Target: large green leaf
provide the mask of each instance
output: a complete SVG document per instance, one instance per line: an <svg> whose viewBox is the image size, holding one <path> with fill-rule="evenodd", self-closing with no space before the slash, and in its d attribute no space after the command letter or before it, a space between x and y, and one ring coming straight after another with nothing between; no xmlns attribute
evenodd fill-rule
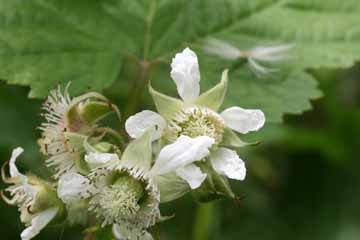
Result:
<svg viewBox="0 0 360 240"><path fill-rule="evenodd" d="M360 26L360 2L356 0L339 1L307 0L226 0L222 1L212 0L127 0L80 0L76 1L64 0L1 0L0 15L0 77L13 84L27 85L31 87L30 97L41 97L58 84L72 81L72 91L81 92L87 89L101 90L112 85L116 79L122 79L122 68L124 61L130 58L151 60L168 65L176 52L189 45L199 51L202 40L208 37L215 37L226 41L242 49L252 48L260 44L277 43L293 43L296 47L290 52L292 59L290 73L282 76L277 80L264 81L249 73L246 64L230 70L230 97L226 98L227 104L264 108L270 121L279 121L284 113L299 113L310 108L309 100L319 96L314 79L302 71L307 68L318 67L349 67L359 58ZM207 55L202 55L200 61L204 84L208 89L213 82L211 79L218 78L225 67L231 66L230 62L213 58L213 64L207 64ZM168 77L157 78L154 74L150 77L162 82L170 81Z"/></svg>

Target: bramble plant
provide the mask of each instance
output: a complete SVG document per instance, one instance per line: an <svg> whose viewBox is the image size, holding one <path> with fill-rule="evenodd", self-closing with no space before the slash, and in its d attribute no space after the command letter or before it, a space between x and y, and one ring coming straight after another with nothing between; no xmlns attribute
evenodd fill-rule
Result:
<svg viewBox="0 0 360 240"><path fill-rule="evenodd" d="M244 180L246 175L245 163L238 156L235 150L249 144L241 140L235 132L243 134L260 129L265 124L265 117L262 111L232 107L226 109L221 113L216 113L226 96L228 82L227 69L223 73L220 83L204 93L200 95L200 75L197 56L191 49L187 48L173 58L171 75L183 101L170 97L156 91L149 85L149 90L160 114L147 110L138 113L126 119L125 128L131 138L128 142L118 141L126 137L110 127L102 124L102 120L113 111L120 120L120 111L101 94L90 92L72 99L68 93L69 84L63 92L59 89L51 91L44 105L44 115L46 122L41 125L42 136L39 142L41 150L48 158L45 165L55 171L54 180L47 181L19 173L15 164L16 159L22 152L22 148L16 148L13 152L9 165L10 177L6 176L4 164L2 175L4 182L15 184L5 189L11 196L1 195L7 203L17 205L21 213L21 221L30 226L21 233L22 240L32 239L48 224L57 220L76 222L87 222L89 217L93 217L100 227L112 226L114 236L118 239L153 239L147 230L162 219L159 208L159 203L172 201L191 191L199 201L209 201L223 197L236 198L226 178ZM79 211L88 212L74 218Z"/></svg>
<svg viewBox="0 0 360 240"><path fill-rule="evenodd" d="M198 202L210 202L221 198L237 199L237 193L230 187L229 179L243 181L246 177L245 163L241 158L240 148L256 145L260 142L248 142L242 139L245 134L258 131L267 123L281 123L284 114L299 114L311 108L310 100L323 96L311 71L316 68L351 67L359 57L357 49L360 1L349 0L347 5L338 1L266 0L185 1L181 0L87 1L1 0L0 17L0 78L11 84L30 86L30 98L42 98L48 95L43 106L43 122L39 127L41 136L38 142L51 178L43 179L31 174L21 174L16 165L16 159L24 152L21 147L14 148L9 162L4 163L1 171L3 182L10 185L0 194L5 202L18 207L21 221L27 226L21 234L22 240L30 240L39 234L46 226L63 223L88 225L84 231L93 237L104 230L113 240L156 239L152 231L157 224L171 218L161 214L160 205L180 198L189 193ZM179 99L163 93L164 89L171 94L175 88L168 87L169 75L175 84ZM156 111L139 108L153 105ZM200 82L207 91L200 91ZM79 96L71 98L69 91ZM329 19L338 24L329 24ZM350 30L344 26L353 25ZM115 98L119 105L109 98ZM147 100L143 93L148 93Z"/></svg>

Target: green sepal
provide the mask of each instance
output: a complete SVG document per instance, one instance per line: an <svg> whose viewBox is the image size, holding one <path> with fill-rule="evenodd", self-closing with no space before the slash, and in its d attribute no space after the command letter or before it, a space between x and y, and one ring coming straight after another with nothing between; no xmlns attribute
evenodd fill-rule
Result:
<svg viewBox="0 0 360 240"><path fill-rule="evenodd" d="M88 124L93 124L97 122L105 117L114 111L114 109L112 105L106 102L94 101L88 101L78 106L78 112L82 119Z"/></svg>
<svg viewBox="0 0 360 240"><path fill-rule="evenodd" d="M228 181L225 177L220 175L214 170L209 162L200 162L196 164L201 168L202 172L207 174L207 177L200 187L194 190L192 194L197 201L202 202L209 202L218 199L226 197L233 199L235 195L232 190Z"/></svg>
<svg viewBox="0 0 360 240"><path fill-rule="evenodd" d="M152 97L158 112L162 116L168 121L170 121L174 114L178 112L182 109L184 103L180 100L163 94L159 92L152 88L152 87L149 83L149 91Z"/></svg>
<svg viewBox="0 0 360 240"><path fill-rule="evenodd" d="M71 152L79 152L83 151L84 147L84 141L86 140L87 136L78 133L70 132L65 132L64 134L68 142L68 145L71 146L71 149L68 150Z"/></svg>
<svg viewBox="0 0 360 240"><path fill-rule="evenodd" d="M46 210L54 207L58 208L58 212L53 221L57 221L57 222L65 220L66 216L66 209L64 204L58 197L55 189L47 182L34 176L30 175L29 177L28 175L28 180L29 184L38 189L37 193L34 199L33 203L28 210L33 214L35 214Z"/></svg>
<svg viewBox="0 0 360 240"><path fill-rule="evenodd" d="M80 225L82 226L86 226L88 222L89 215L90 215L88 211L88 200L84 199L79 200L69 203L68 202L66 206L67 212L67 222L68 222L70 226Z"/></svg>
<svg viewBox="0 0 360 240"><path fill-rule="evenodd" d="M114 146L114 145L108 142L99 142L94 145L94 149L98 152L104 153L108 153L113 152Z"/></svg>
<svg viewBox="0 0 360 240"><path fill-rule="evenodd" d="M160 175L155 177L155 180L159 188L161 194L160 195L160 202L163 203L172 201L177 199L181 197L187 193L191 190L188 183L182 179L178 177L175 173L168 173L170 174Z"/></svg>
<svg viewBox="0 0 360 240"><path fill-rule="evenodd" d="M207 107L217 112L223 103L225 95L226 95L228 83L228 69L225 69L222 74L221 81L215 86L199 96L197 100L195 102L196 105Z"/></svg>
<svg viewBox="0 0 360 240"><path fill-rule="evenodd" d="M121 118L118 108L114 105L106 98L102 95L94 92L90 92L82 95L73 99L65 115L65 120L67 128L72 132L85 132L89 130L93 125L95 123L103 118L107 115L112 112L116 113L119 119Z"/></svg>
<svg viewBox="0 0 360 240"><path fill-rule="evenodd" d="M124 152L121 158L121 161L131 166L141 167L142 169L146 170L150 170L152 157L151 135L152 129L147 130L142 136L136 139L129 143L129 144L124 151Z"/></svg>
<svg viewBox="0 0 360 240"><path fill-rule="evenodd" d="M221 147L225 147L234 149L249 146L254 146L259 144L260 143L259 141L253 142L246 142L240 139L240 137L232 130L228 128L225 128L224 131L223 135L223 139L221 143L220 144Z"/></svg>
<svg viewBox="0 0 360 240"><path fill-rule="evenodd" d="M73 157L75 165L75 166L77 170L80 174L86 175L90 173L90 169L89 166L86 161L85 161L83 156L79 154L74 154Z"/></svg>

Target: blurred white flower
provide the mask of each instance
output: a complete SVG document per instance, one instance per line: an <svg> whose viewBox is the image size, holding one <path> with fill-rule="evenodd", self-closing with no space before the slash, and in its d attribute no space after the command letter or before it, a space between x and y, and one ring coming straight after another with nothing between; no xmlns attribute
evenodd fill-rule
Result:
<svg viewBox="0 0 360 240"><path fill-rule="evenodd" d="M210 54L216 55L225 59L234 60L242 58L246 58L252 71L259 77L268 74L272 72L279 71L279 69L265 66L264 63L269 63L285 61L289 56L286 54L296 45L292 44L288 44L268 46L259 46L251 49L245 50L241 50L227 42L218 39L210 38L203 41L202 49L206 52Z"/></svg>

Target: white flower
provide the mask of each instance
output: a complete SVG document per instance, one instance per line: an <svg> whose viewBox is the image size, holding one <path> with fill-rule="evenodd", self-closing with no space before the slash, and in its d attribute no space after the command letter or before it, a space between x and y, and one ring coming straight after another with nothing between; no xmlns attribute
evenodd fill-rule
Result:
<svg viewBox="0 0 360 240"><path fill-rule="evenodd" d="M182 135L172 144L166 146L161 150L159 155L154 165L151 170L152 175L163 175L174 171L177 175L188 183L192 189L197 189L206 178L206 174L202 173L199 167L194 164L194 162L199 161L205 158L209 153L209 148L214 144L215 140L209 137L205 136L200 136L195 138L191 138L187 136Z"/></svg>
<svg viewBox="0 0 360 240"><path fill-rule="evenodd" d="M137 129L141 129L142 133L151 127L158 126L155 139L159 138L161 130L163 136L175 144L166 146L162 151L152 171L157 174L164 174L168 165L170 165L177 175L188 182L192 189L197 188L206 177L199 169L196 165L192 164L175 165L183 162L180 160L174 161L170 161L171 157L163 160L164 153L176 153L178 157L173 156L173 160L184 156L189 156L193 144L203 141L203 149L207 151L208 146L214 144L220 146L224 138L224 131L227 129L243 134L253 131L259 130L265 124L265 115L261 110L253 109L244 109L240 107L229 107L219 114L216 111L220 106L226 91L227 81L227 71L224 72L222 82L217 86L200 96L200 87L199 83L200 75L198 69L198 63L196 55L187 47L182 53L178 53L174 59L172 65L172 76L177 86L178 92L184 102L157 93L164 102L165 108L169 108L167 105L175 104L179 110L167 116L148 111L146 114L138 114L128 119L127 122L129 134ZM231 178L240 180L244 180L246 170L243 162L237 155L235 151L224 148L220 148L210 155L212 165L217 172ZM258 51L254 56L265 59ZM205 101L210 95L209 104ZM196 137L209 137L199 139ZM213 98L217 98L215 104ZM151 115L151 121L147 117ZM201 157L205 157L209 154L205 154ZM209 138L213 140L210 144Z"/></svg>
<svg viewBox="0 0 360 240"><path fill-rule="evenodd" d="M103 153L90 153L85 156L86 162L96 166L91 171L89 175L85 176L75 173L68 173L61 176L58 188L58 194L67 204L81 199L88 199L90 212L94 213L98 220L102 222L102 226L111 225L116 225L121 226L122 232L125 237L120 239L143 239L140 237L146 235L146 229L154 224L160 218L159 203L159 192L156 185L147 170L136 165L136 161L130 161L120 160L117 154Z"/></svg>
<svg viewBox="0 0 360 240"><path fill-rule="evenodd" d="M36 202L38 193L44 189L36 182L40 180L32 180L28 177L19 172L17 168L15 163L17 158L24 150L20 147L13 150L11 158L9 162L10 170L10 177L6 177L4 166L2 169L2 178L4 182L9 183L14 185L7 188L6 191L10 194L12 198L10 199L3 194L3 191L1 194L3 200L9 204L13 205L17 205L21 214L21 220L28 226L21 234L21 240L29 240L33 238L49 223L55 218L59 211L59 207L50 207L40 211L33 212L32 207Z"/></svg>
<svg viewBox="0 0 360 240"><path fill-rule="evenodd" d="M269 46L259 46L252 49L246 50L241 50L237 48L229 43L218 39L209 38L204 41L203 50L208 53L216 55L225 59L234 60L242 58L247 58L248 62L251 69L255 74L259 76L266 75L272 72L278 71L280 69L268 68L260 63L267 63L278 62L286 60L288 57L285 53L295 46L294 45L288 44Z"/></svg>

